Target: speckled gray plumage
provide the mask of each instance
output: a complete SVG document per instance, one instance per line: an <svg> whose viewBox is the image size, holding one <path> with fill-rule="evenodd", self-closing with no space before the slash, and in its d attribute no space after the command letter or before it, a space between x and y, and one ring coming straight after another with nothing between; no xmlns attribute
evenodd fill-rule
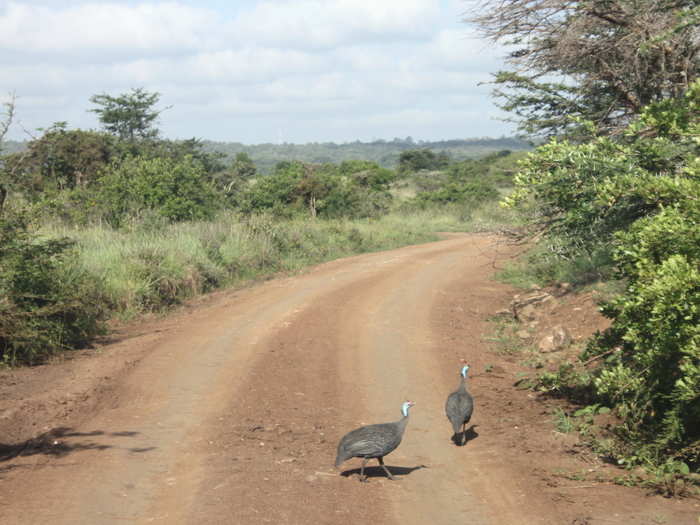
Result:
<svg viewBox="0 0 700 525"><path fill-rule="evenodd" d="M401 441L408 421L408 416L404 416L398 421L390 423L375 424L361 427L350 432L341 439L337 450L336 467L340 466L343 462L353 457L372 458L378 458L387 455L397 448Z"/></svg>
<svg viewBox="0 0 700 525"><path fill-rule="evenodd" d="M364 470L367 461L372 458L376 458L390 480L395 478L384 464L383 457L396 449L401 442L408 420L408 409L413 404L407 401L404 405L404 417L395 422L369 425L358 428L345 435L338 444L335 465L337 469L345 461L354 457L363 458L360 473L360 481L366 481Z"/></svg>
<svg viewBox="0 0 700 525"><path fill-rule="evenodd" d="M455 435L461 431L464 432L464 427L470 420L473 412L474 404L473 399L466 388L466 378L462 376L458 389L450 394L447 399L445 407L446 414L452 425ZM466 439L466 436L462 435L462 445Z"/></svg>

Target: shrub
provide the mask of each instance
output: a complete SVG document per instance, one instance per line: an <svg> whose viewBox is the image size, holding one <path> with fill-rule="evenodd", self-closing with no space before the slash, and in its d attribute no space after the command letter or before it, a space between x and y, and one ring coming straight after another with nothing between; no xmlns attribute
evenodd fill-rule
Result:
<svg viewBox="0 0 700 525"><path fill-rule="evenodd" d="M449 156L446 152L435 153L431 150L427 149L415 149L402 152L399 157L399 161L398 172L403 175L423 170L437 170L446 168L449 163Z"/></svg>
<svg viewBox="0 0 700 525"><path fill-rule="evenodd" d="M204 169L200 163L191 157L187 156L182 159L130 157L121 162L114 164L100 180L97 200L103 216L111 225L118 226L129 216L138 215L146 210L151 210L172 222L206 219L213 217L220 204L218 197L213 186L207 179Z"/></svg>
<svg viewBox="0 0 700 525"><path fill-rule="evenodd" d="M76 265L71 263L73 244L68 238L41 240L29 231L27 218L21 215L6 216L0 217L0 358L3 363L13 365L21 363L35 364L58 351L82 346L103 331L107 307L100 282Z"/></svg>
<svg viewBox="0 0 700 525"><path fill-rule="evenodd" d="M622 423L615 428L617 460L629 464L661 465L681 459L696 470L700 464L700 227L700 159L697 154L700 131L700 81L695 82L682 99L667 100L648 106L620 138L600 137L581 145L553 141L529 155L516 179L517 193L507 201L510 205L531 197L542 211L540 225L561 258L574 259L577 254L609 252L617 279L627 284L624 293L604 305L602 312L612 320L611 327L590 342L581 360L607 356L581 387L591 387L598 399L614 408ZM550 378L563 392L571 382L561 373Z"/></svg>
<svg viewBox="0 0 700 525"><path fill-rule="evenodd" d="M326 218L336 218L345 217L356 218L376 216L386 211L390 197L388 193L374 188L372 182L365 185L359 184L357 179L339 175L337 167L330 165L313 165L296 162L279 163L272 175L260 178L253 184L244 189L239 199L240 207L245 213L270 212L277 216L291 217L297 215L308 215ZM381 187L380 183L375 181L375 185Z"/></svg>

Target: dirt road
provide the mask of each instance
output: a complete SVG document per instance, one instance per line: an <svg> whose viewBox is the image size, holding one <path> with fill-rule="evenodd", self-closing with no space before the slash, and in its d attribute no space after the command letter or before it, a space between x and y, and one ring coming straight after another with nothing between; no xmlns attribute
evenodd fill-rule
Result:
<svg viewBox="0 0 700 525"><path fill-rule="evenodd" d="M54 397L89 376L101 378L103 361L119 372L104 378L103 389L92 390L90 408L61 415L71 426L56 430L56 421L44 422L53 429L52 441L35 450L10 443L0 469L0 522L4 524L201 523L303 523L499 524L632 523L698 523L696 506L643 496L640 491L609 485L588 487L552 476L553 469L570 467L566 437L554 435L533 395L512 389L514 365L487 351L488 318L510 300L510 290L490 279L495 264L511 253L496 237L459 235L440 242L345 259L316 267L302 276L273 280L241 291L220 293L208 302L170 317L105 348L100 356L81 359L51 392ZM367 484L357 482L358 459L346 462L340 475L332 466L339 437L361 424L397 420L405 399L416 401L402 445L385 460L399 480L391 482L374 466ZM443 409L445 396L457 386L461 357L473 365L470 386L477 403L467 446L455 447ZM3 417L21 421L21 414L7 410Z"/></svg>

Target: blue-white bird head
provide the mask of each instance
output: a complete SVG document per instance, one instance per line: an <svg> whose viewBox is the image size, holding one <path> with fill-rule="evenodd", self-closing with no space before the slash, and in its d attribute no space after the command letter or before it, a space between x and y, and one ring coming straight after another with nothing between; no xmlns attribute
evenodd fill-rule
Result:
<svg viewBox="0 0 700 525"><path fill-rule="evenodd" d="M461 376L465 378L467 377L467 374L470 367L468 364L466 364L462 367L461 372Z"/></svg>
<svg viewBox="0 0 700 525"><path fill-rule="evenodd" d="M409 408L413 406L414 406L415 403L411 401L407 401L402 404L402 406L401 410L404 417L408 416Z"/></svg>

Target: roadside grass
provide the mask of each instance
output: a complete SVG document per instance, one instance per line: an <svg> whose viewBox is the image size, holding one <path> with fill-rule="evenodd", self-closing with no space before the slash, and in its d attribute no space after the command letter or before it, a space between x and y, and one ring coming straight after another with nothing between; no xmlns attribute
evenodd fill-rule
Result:
<svg viewBox="0 0 700 525"><path fill-rule="evenodd" d="M560 282L568 282L578 288L600 282L606 282L611 281L613 276L611 255L610 250L601 250L592 254L581 254L566 259L556 256L556 246L548 245L540 241L519 258L513 261L495 275L498 280L516 287L526 289L534 285L545 286Z"/></svg>
<svg viewBox="0 0 700 525"><path fill-rule="evenodd" d="M437 240L436 231L472 231L473 223L456 209L428 210L409 213L392 213L378 219L350 220L314 220L307 218L279 220L264 215L244 216L232 213L222 213L213 221L170 224L139 224L128 229L116 230L104 226L74 227L56 224L45 225L40 232L47 237L68 237L77 241L77 256L75 264L98 278L103 284L110 309L118 318L130 318L141 313L162 311L188 298L219 288L267 278L278 273L293 273L315 264L360 253L378 251Z"/></svg>
<svg viewBox="0 0 700 525"><path fill-rule="evenodd" d="M500 316L491 319L493 325L493 329L490 335L486 335L484 339L492 344L493 350L500 355L511 355L520 354L527 346L525 342L518 337L516 333L520 324L513 319L507 319Z"/></svg>

